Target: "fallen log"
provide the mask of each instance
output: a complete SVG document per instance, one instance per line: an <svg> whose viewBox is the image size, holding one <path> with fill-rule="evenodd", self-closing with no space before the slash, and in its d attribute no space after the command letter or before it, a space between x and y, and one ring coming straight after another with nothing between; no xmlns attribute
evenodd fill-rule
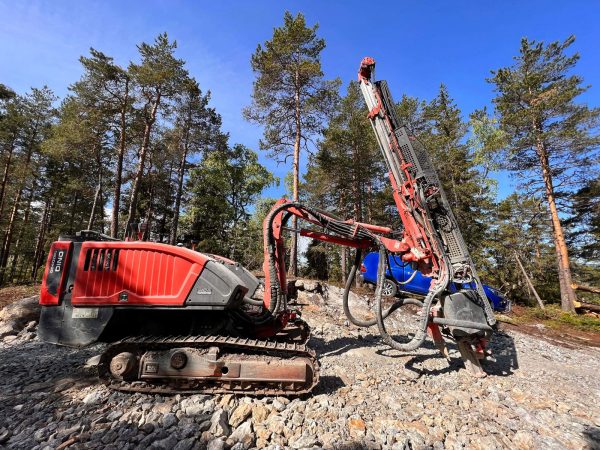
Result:
<svg viewBox="0 0 600 450"><path fill-rule="evenodd" d="M577 302L576 306L576 310L585 310L600 314L600 305L583 302Z"/></svg>
<svg viewBox="0 0 600 450"><path fill-rule="evenodd" d="M574 290L579 290L581 291L593 293L600 294L600 288L586 285L582 285L574 283L570 284Z"/></svg>

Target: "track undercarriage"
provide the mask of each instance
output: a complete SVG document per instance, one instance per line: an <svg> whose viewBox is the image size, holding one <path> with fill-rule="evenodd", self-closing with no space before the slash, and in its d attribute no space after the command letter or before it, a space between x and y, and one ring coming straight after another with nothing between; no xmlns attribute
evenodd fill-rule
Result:
<svg viewBox="0 0 600 450"><path fill-rule="evenodd" d="M310 392L318 382L319 366L315 353L305 345L307 335L296 341L285 337L266 340L217 335L205 336L130 337L111 344L101 356L99 367L100 378L111 388L121 391L151 393L242 393L246 395L299 395ZM290 335L301 336L306 327L299 334L296 325L287 330Z"/></svg>

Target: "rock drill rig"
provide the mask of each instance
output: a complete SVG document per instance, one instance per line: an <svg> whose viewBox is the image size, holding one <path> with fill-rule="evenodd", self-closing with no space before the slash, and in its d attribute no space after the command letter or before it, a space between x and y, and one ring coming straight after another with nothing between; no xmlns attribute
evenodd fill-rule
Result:
<svg viewBox="0 0 600 450"><path fill-rule="evenodd" d="M349 320L359 326L377 326L384 341L396 350L411 351L422 345L428 332L443 354L448 354L440 328L456 342L467 367L477 376L485 375L479 363L496 321L426 149L399 123L386 82L373 80L374 60L366 57L360 64L359 81L369 110L368 114L389 172L394 198L403 226L403 230L344 220L322 211L281 198L264 219L264 284L241 265L225 258L159 243L117 240L89 231L55 241L50 248L41 291L40 337L48 342L81 347L98 341L109 342L99 362L99 377L115 389L139 392L180 392L243 393L253 395L297 395L310 392L318 381L319 366L314 352L307 346L309 327L288 304L283 233L292 215L310 226L292 231L313 239L356 248L356 259L345 287L343 306ZM398 298L385 308L381 289L390 255L417 266L423 274L433 277L430 290L424 301ZM348 298L363 251L375 249L380 252L374 319L360 320L352 313ZM409 304L421 307L418 326L411 337L401 342L386 330L386 318L395 310Z"/></svg>

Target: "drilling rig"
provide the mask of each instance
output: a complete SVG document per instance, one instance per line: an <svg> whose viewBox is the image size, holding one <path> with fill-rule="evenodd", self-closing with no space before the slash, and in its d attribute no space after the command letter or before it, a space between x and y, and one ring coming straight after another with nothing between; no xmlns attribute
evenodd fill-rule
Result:
<svg viewBox="0 0 600 450"><path fill-rule="evenodd" d="M446 196L426 150L398 119L386 81L374 81L374 59L362 59L357 77L369 111L368 115L388 171L394 199L404 229L399 229L346 220L309 206L281 199L273 207L263 222L264 257L262 282L242 265L223 257L160 243L137 241L120 241L89 230L61 238L51 245L41 288L41 311L39 334L44 341L78 347L101 341L109 343L99 359L99 377L113 389L131 392L164 393L242 393L250 395L297 395L309 393L319 381L319 364L315 353L307 344L311 329L288 303L284 236L290 218L295 217L306 227L292 230L302 236L355 249L355 261L344 288L343 309L350 322L361 327L377 326L384 342L398 351L413 351L423 344L428 333L442 353L448 354L442 332L455 341L467 368L474 376L486 376L480 364L496 322ZM399 297L386 305L382 291L386 268L392 256L417 267L423 274L432 278L431 288L423 301ZM363 320L353 315L348 298L364 251L379 251L378 281L375 293L374 318ZM401 341L386 330L386 317L408 304L420 308L417 325L412 335Z"/></svg>

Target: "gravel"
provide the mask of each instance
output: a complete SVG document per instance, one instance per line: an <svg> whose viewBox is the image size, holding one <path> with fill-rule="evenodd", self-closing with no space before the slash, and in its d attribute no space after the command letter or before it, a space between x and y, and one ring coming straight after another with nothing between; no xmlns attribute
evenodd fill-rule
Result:
<svg viewBox="0 0 600 450"><path fill-rule="evenodd" d="M239 396L178 395L172 396L129 394L111 391L97 382L93 367L86 366L86 361L103 350L101 343L81 350L45 344L37 339L31 300L11 306L12 315L0 311L0 330L4 330L0 343L0 448L21 449L53 449L58 447L74 449L225 449L246 450L254 448L285 449L389 449L424 448L443 449L548 448L565 449L600 448L600 349L582 346L560 346L514 331L496 333L490 345L497 361L486 367L489 377L477 380L468 375L452 343L450 363L437 352L431 342L412 354L400 354L381 344L375 329L360 329L348 325L341 309L341 289L305 282L298 293L298 303L303 305L303 316L312 327L311 346L317 350L321 364L321 380L312 395L301 398L255 398ZM410 313L397 317L398 325L414 323ZM361 299L355 296L351 299L355 308Z"/></svg>

